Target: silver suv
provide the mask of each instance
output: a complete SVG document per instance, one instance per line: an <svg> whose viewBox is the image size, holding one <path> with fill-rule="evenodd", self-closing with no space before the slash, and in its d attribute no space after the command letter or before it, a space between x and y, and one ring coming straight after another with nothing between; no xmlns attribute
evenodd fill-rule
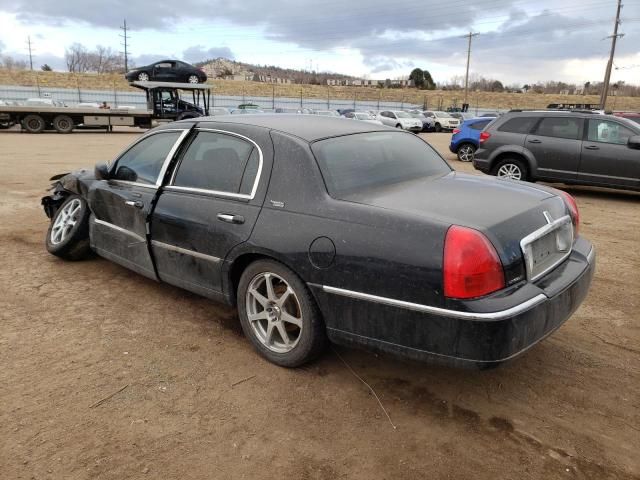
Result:
<svg viewBox="0 0 640 480"><path fill-rule="evenodd" d="M475 153L473 163L475 168L491 175L518 180L558 182L640 190L640 126L624 118L588 113L549 111L509 112L490 123L480 135L480 147Z"/></svg>

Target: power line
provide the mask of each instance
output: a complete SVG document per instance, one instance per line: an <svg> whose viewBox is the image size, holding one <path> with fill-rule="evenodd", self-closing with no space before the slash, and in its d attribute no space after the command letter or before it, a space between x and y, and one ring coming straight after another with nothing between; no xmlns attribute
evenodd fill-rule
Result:
<svg viewBox="0 0 640 480"><path fill-rule="evenodd" d="M622 6L622 0L617 0L617 9L613 35L606 38L612 38L612 43L610 55L607 65L605 75L603 88L600 100L600 107L603 111L605 109L608 95L611 73L615 52L616 43L618 38L624 36L624 34L618 34L618 28L620 24L620 13Z"/></svg>
<svg viewBox="0 0 640 480"><path fill-rule="evenodd" d="M120 43L124 46L124 63L125 73L129 72L128 71L128 41L130 37L127 33L128 29L127 26L126 19L124 19L123 26L120 26L120 29L123 30L123 34L118 35L123 38L123 42Z"/></svg>

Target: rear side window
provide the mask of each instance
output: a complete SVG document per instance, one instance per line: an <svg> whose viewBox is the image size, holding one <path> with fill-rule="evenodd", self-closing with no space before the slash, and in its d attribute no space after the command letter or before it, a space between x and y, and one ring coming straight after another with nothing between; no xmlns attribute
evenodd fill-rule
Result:
<svg viewBox="0 0 640 480"><path fill-rule="evenodd" d="M415 136L397 132L372 132L331 138L313 143L312 149L320 167L328 192L332 197L339 198L362 189L383 186L419 178L448 174L451 170L444 160L427 144Z"/></svg>
<svg viewBox="0 0 640 480"><path fill-rule="evenodd" d="M194 188L218 192L251 195L259 168L259 150L251 143L241 138L221 133L200 131L191 143L184 154L174 178L173 185L181 187Z"/></svg>
<svg viewBox="0 0 640 480"><path fill-rule="evenodd" d="M500 126L497 130L501 132L528 134L531 130L537 119L536 117L516 117L508 120Z"/></svg>
<svg viewBox="0 0 640 480"><path fill-rule="evenodd" d="M117 160L113 177L114 179L119 180L130 181L147 184L155 184L160 171L167 156L183 131L171 131L154 134L147 137L136 144L126 152Z"/></svg>
<svg viewBox="0 0 640 480"><path fill-rule="evenodd" d="M470 129L471 128L475 130L482 130L489 124L491 120L485 120L487 121L482 121L476 122L470 125Z"/></svg>
<svg viewBox="0 0 640 480"><path fill-rule="evenodd" d="M577 140L579 137L581 124L583 120L578 118L562 117L548 117L542 119L535 132L537 135L542 136Z"/></svg>

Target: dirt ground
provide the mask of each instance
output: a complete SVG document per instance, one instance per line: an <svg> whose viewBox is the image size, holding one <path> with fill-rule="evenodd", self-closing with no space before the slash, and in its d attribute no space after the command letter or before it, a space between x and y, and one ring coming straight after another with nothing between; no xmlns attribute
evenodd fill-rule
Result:
<svg viewBox="0 0 640 480"><path fill-rule="evenodd" d="M597 272L589 297L573 317L555 334L513 362L495 370L478 372L418 364L337 347L306 368L287 371L261 359L242 335L234 310L172 287L155 283L100 258L76 263L63 262L44 251L47 220L39 204L51 175L111 158L137 136L132 133L23 134L2 131L0 140L0 479L201 479L208 478L375 479L550 479L555 478L624 479L640 477L640 194L568 188L576 197L582 212L582 233L595 243L598 254ZM427 134L427 138L460 170L473 170L459 162L446 150L449 134ZM377 392L397 429L393 428L371 393L342 363L335 351Z"/></svg>

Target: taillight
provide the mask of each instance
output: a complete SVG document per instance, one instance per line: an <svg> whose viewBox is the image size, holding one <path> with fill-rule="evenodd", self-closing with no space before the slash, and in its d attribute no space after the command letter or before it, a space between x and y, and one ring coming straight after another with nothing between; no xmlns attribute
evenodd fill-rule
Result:
<svg viewBox="0 0 640 480"><path fill-rule="evenodd" d="M480 137L479 142L481 144L485 143L491 136L492 135L488 132L484 131L480 133Z"/></svg>
<svg viewBox="0 0 640 480"><path fill-rule="evenodd" d="M575 200L571 195L564 191L560 190L559 191L563 198L568 208L573 222L575 232L573 237L577 236L579 228L580 218L579 210L577 204Z"/></svg>
<svg viewBox="0 0 640 480"><path fill-rule="evenodd" d="M454 134L454 135L460 133L460 129L456 128L451 132Z"/></svg>
<svg viewBox="0 0 640 480"><path fill-rule="evenodd" d="M470 228L455 225L450 227L446 234L444 250L443 271L444 295L450 298L465 299L479 297L501 289L505 287L505 279L502 265L495 249L489 240L480 232Z"/></svg>

